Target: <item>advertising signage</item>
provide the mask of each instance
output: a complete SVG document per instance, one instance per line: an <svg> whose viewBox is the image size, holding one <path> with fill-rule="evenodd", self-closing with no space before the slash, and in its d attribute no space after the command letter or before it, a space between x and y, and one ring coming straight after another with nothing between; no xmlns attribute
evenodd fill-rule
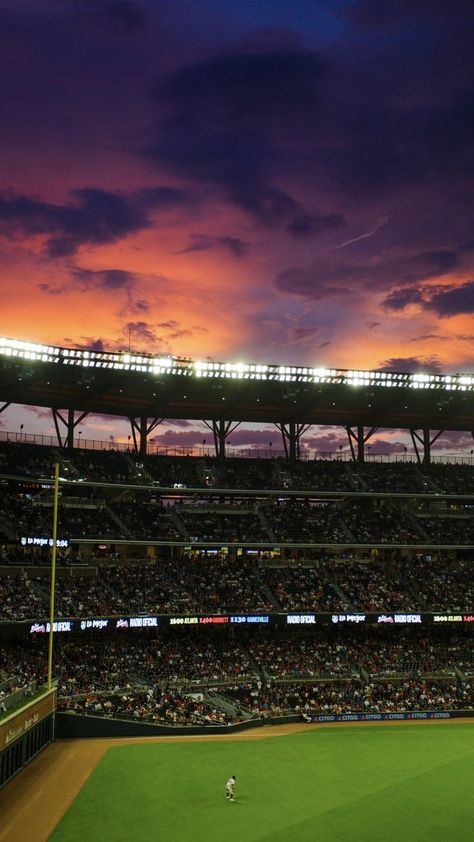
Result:
<svg viewBox="0 0 474 842"><path fill-rule="evenodd" d="M42 547L53 547L53 540L51 537L39 536L21 536L20 542L23 547L29 546ZM69 540L62 538L56 538L56 548L67 548L69 545Z"/></svg>
<svg viewBox="0 0 474 842"><path fill-rule="evenodd" d="M225 626L276 626L313 627L317 625L343 625L348 626L389 625L401 627L411 626L446 625L474 623L474 614L470 613L369 613L335 613L224 614L165 615L145 615L81 618L68 618L54 621L53 628L54 633L112 632L137 629L141 630L161 627L202 626L220 627ZM30 634L49 634L50 622L42 618L32 621L0 624L2 630L23 631Z"/></svg>
<svg viewBox="0 0 474 842"><path fill-rule="evenodd" d="M458 717L471 716L473 711L459 711L422 711L391 713L368 713L330 714L320 714L312 713L305 717L307 722L316 723L327 724L335 722L399 721L408 720L418 720L449 719Z"/></svg>

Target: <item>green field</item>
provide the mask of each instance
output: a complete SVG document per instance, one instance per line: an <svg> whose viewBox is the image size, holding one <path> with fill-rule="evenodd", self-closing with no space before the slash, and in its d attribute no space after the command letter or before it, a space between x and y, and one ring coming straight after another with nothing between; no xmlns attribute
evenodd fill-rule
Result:
<svg viewBox="0 0 474 842"><path fill-rule="evenodd" d="M454 842L473 838L474 729L471 724L422 725L311 729L294 735L236 742L193 742L132 745L110 748L49 840L56 842L193 842L315 842L354 842L358 840L370 842ZM225 781L234 772L237 779L235 804L225 800Z"/></svg>

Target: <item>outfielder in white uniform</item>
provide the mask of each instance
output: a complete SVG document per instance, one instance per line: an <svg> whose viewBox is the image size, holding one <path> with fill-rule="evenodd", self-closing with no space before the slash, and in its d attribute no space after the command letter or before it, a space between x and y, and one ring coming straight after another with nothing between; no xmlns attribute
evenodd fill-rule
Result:
<svg viewBox="0 0 474 842"><path fill-rule="evenodd" d="M229 801L234 802L234 794L235 790L236 778L233 774L229 779L226 784L226 797Z"/></svg>

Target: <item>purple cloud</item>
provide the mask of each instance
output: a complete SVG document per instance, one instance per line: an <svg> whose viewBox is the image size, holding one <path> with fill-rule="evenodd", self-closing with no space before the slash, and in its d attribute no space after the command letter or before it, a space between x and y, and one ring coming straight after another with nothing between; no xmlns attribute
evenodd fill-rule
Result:
<svg viewBox="0 0 474 842"><path fill-rule="evenodd" d="M414 304L426 310L431 310L441 317L450 317L462 314L474 313L474 281L469 281L458 286L449 285L433 287L419 287L395 289L382 303L386 310L401 311Z"/></svg>
<svg viewBox="0 0 474 842"><path fill-rule="evenodd" d="M347 261L320 259L308 268L292 267L277 274L274 281L275 287L281 292L314 299L343 294L356 287L370 289L383 289L401 282L405 284L415 283L433 277L441 276L454 270L459 265L456 250L445 250L421 252L408 256L388 258L376 261L371 259ZM414 296L418 304L417 291L405 287L400 290L401 298ZM398 299L389 296L383 304L389 309L397 309Z"/></svg>
<svg viewBox="0 0 474 842"><path fill-rule="evenodd" d="M250 245L241 239L229 236L213 237L198 234L192 236L192 242L186 247L178 252L182 254L192 253L217 249L222 249L228 252L234 257L241 258L247 255L250 249Z"/></svg>
<svg viewBox="0 0 474 842"><path fill-rule="evenodd" d="M95 28L107 35L132 36L141 31L145 27L146 19L143 7L133 0L77 0L76 11L77 18L81 24Z"/></svg>
<svg viewBox="0 0 474 842"><path fill-rule="evenodd" d="M384 299L383 303L384 309L395 311L401 311L413 304L419 305L424 303L423 291L418 288L403 287L403 288L394 290L391 294Z"/></svg>
<svg viewBox="0 0 474 842"><path fill-rule="evenodd" d="M431 298L427 306L436 312L440 317L448 317L460 314L467 314L474 313L474 281L469 281L458 287L448 288L444 291L436 292Z"/></svg>
<svg viewBox="0 0 474 842"><path fill-rule="evenodd" d="M46 249L49 256L53 258L67 257L73 254L83 245L101 245L115 242L149 227L151 223L148 214L150 210L161 210L183 205L183 192L164 187L144 189L135 195L126 195L93 188L71 190L71 202L60 205L31 198L27 196L8 193L0 194L0 232L12 236L19 234L47 236Z"/></svg>
<svg viewBox="0 0 474 842"><path fill-rule="evenodd" d="M79 292L84 293L94 290L114 291L123 290L130 292L136 283L136 276L128 271L116 269L102 270L90 270L77 267L72 270L70 281L66 284L55 286L47 282L38 284L38 288L49 295L54 296L67 295L73 292ZM146 309L146 302L138 302L138 311Z"/></svg>

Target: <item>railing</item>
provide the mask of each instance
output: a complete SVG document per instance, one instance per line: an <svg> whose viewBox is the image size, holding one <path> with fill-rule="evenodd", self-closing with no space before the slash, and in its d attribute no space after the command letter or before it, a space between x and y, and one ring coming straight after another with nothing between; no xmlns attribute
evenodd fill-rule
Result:
<svg viewBox="0 0 474 842"><path fill-rule="evenodd" d="M162 446L152 440L147 443L147 456L188 457L216 459L214 447L203 445L190 447L174 446ZM138 456L130 441L121 441L113 439L101 440L84 438L79 434L73 441L74 450L127 453ZM233 447L228 445L225 452L227 459L251 459L262 460L277 459L288 460L285 451L273 448L245 448ZM0 442L35 445L59 448L57 436L11 431L0 431ZM353 462L350 450L321 451L302 448L298 458L301 463L315 460ZM389 454L372 452L367 448L365 452L365 462L369 464L374 463L417 463L416 453L401 451ZM474 450L467 454L432 454L431 459L432 464L449 464L474 466Z"/></svg>
<svg viewBox="0 0 474 842"><path fill-rule="evenodd" d="M37 685L36 681L31 681L25 686L14 691L3 697L0 702L0 716L4 716L20 705L23 700L31 701L33 696L37 694ZM44 690L44 687L39 689Z"/></svg>

